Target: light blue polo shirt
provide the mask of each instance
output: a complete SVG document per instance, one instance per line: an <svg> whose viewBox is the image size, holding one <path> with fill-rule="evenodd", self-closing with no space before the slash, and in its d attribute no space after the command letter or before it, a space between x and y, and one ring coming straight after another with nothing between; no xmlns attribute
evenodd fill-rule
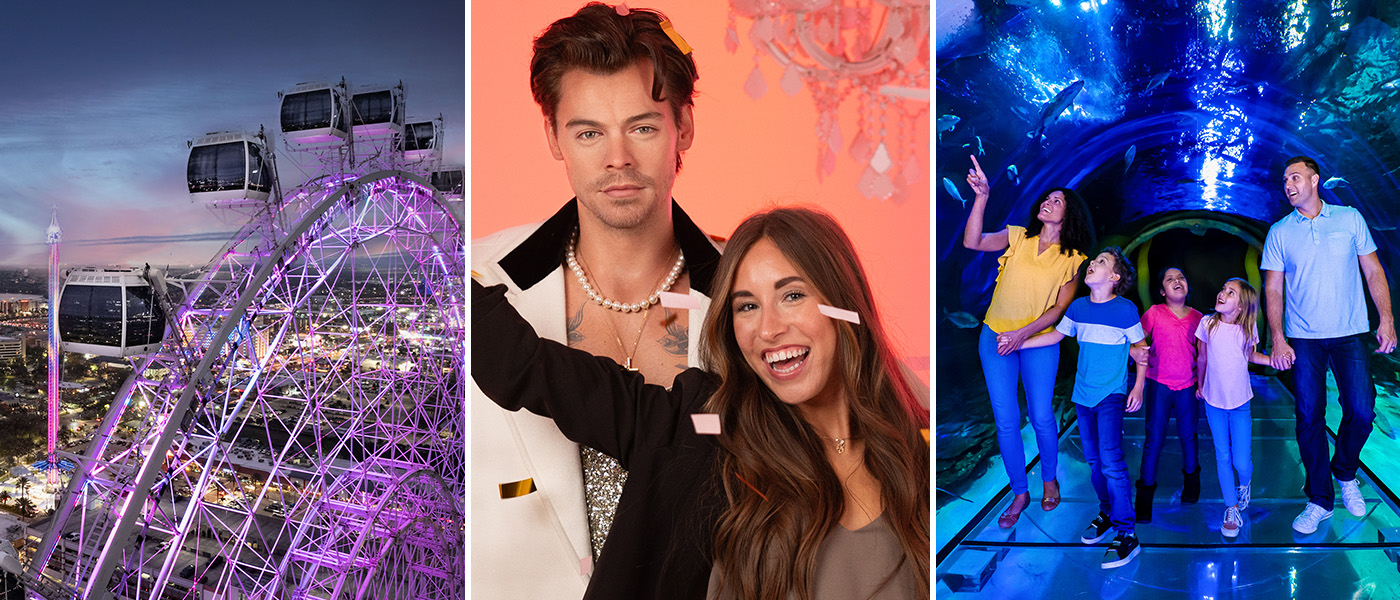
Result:
<svg viewBox="0 0 1400 600"><path fill-rule="evenodd" d="M1144 336L1136 305L1120 296L1103 303L1095 303L1085 296L1072 302L1061 321L1056 325L1056 330L1068 337L1075 337L1080 345L1072 398L1073 403L1088 407L1096 406L1109 395L1126 393L1127 389L1129 346L1143 340Z"/></svg>
<svg viewBox="0 0 1400 600"><path fill-rule="evenodd" d="M1319 216L1309 219L1295 209L1272 226L1267 234L1260 269L1284 273L1285 284L1285 336L1292 338L1315 339L1337 338L1366 332L1370 330L1363 288L1364 284L1358 257L1375 252L1377 248L1362 215L1354 208L1323 203Z"/></svg>

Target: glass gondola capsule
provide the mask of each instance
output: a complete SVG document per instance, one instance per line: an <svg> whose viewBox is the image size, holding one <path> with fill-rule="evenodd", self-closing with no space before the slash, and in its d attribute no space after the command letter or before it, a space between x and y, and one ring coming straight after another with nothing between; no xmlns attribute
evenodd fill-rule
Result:
<svg viewBox="0 0 1400 600"><path fill-rule="evenodd" d="M58 306L59 337L62 351L117 357L147 354L158 350L165 334L166 318L155 289L143 274L144 268L110 268L84 267L69 271L62 289Z"/></svg>
<svg viewBox="0 0 1400 600"><path fill-rule="evenodd" d="M187 173L188 189L195 200L219 204L266 201L270 196L275 178L272 162L272 155L260 135L235 132L210 133L191 142Z"/></svg>
<svg viewBox="0 0 1400 600"><path fill-rule="evenodd" d="M354 93L351 101L353 133L356 137L387 137L401 134L404 128L405 114L405 105L402 84L390 86L363 86Z"/></svg>
<svg viewBox="0 0 1400 600"><path fill-rule="evenodd" d="M449 199L462 199L464 188L464 167L449 167L432 173L430 179L431 185Z"/></svg>
<svg viewBox="0 0 1400 600"><path fill-rule="evenodd" d="M281 95L281 128L285 139L290 143L303 144L335 143L345 140L349 134L350 124L347 119L349 108L344 84L301 83Z"/></svg>
<svg viewBox="0 0 1400 600"><path fill-rule="evenodd" d="M415 120L405 126L403 138L403 147L404 155L407 160L414 161L434 157L442 146L443 126L441 117L431 120Z"/></svg>

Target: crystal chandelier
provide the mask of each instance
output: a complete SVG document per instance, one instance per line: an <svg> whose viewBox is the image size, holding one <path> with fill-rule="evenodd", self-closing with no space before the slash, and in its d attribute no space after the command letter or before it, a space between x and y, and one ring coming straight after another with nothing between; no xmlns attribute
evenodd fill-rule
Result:
<svg viewBox="0 0 1400 600"><path fill-rule="evenodd" d="M867 199L905 201L905 190L923 181L926 173L918 152L928 144L927 129L916 126L929 109L929 0L731 0L725 46L733 54L739 49L738 17L751 20L748 37L754 48L754 67L744 87L749 96L758 100L770 87L758 67L762 56L766 54L784 68L778 86L791 97L807 87L817 108L818 179L835 172L837 153L844 150L864 169L856 187ZM848 144L839 124L840 105L854 95L859 118L855 135Z"/></svg>

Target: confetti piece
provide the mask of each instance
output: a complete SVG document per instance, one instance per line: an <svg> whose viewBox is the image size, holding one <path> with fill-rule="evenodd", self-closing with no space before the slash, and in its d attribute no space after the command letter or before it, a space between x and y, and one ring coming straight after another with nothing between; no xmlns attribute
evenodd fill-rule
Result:
<svg viewBox="0 0 1400 600"><path fill-rule="evenodd" d="M616 6L615 9L616 13L620 16L627 16L631 13L629 9L624 2Z"/></svg>
<svg viewBox="0 0 1400 600"><path fill-rule="evenodd" d="M663 20L658 24L683 54L691 54L692 49L680 34L674 28L672 24L669 20Z"/></svg>
<svg viewBox="0 0 1400 600"><path fill-rule="evenodd" d="M515 482L499 484L500 495L502 499L507 499L519 497L535 492L537 489L531 477L523 480Z"/></svg>
<svg viewBox="0 0 1400 600"><path fill-rule="evenodd" d="M860 319L858 313L851 311L837 308L822 304L818 304L818 308L821 313L831 318L847 321L856 324L860 324Z"/></svg>
<svg viewBox="0 0 1400 600"><path fill-rule="evenodd" d="M697 413L691 415L695 429L697 434L704 435L721 435L721 424L719 415L711 413Z"/></svg>
<svg viewBox="0 0 1400 600"><path fill-rule="evenodd" d="M701 307L699 300L687 294L668 292L663 292L659 293L661 305L666 308L679 309L700 309Z"/></svg>
<svg viewBox="0 0 1400 600"><path fill-rule="evenodd" d="M926 442L926 443L930 443L930 429L924 428L919 430L922 435Z"/></svg>
<svg viewBox="0 0 1400 600"><path fill-rule="evenodd" d="M582 576L589 576L593 568L593 560L591 556L585 556L580 561L580 571Z"/></svg>
<svg viewBox="0 0 1400 600"><path fill-rule="evenodd" d="M480 278L483 276L482 275L474 270L471 270L471 277L476 278Z"/></svg>

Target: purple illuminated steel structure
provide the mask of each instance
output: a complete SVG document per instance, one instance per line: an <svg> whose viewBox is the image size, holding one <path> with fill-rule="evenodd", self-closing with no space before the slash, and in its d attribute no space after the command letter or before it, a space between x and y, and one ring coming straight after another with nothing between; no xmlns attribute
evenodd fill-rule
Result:
<svg viewBox="0 0 1400 600"><path fill-rule="evenodd" d="M465 594L465 332L465 239L462 202L449 200L428 181L436 161L385 160L383 154L355 162L350 151L327 145L289 150L324 158L301 184L283 193L279 184L266 200L220 198L216 206L249 218L207 265L170 283L184 292L166 299L170 323L160 351L131 358L133 373L113 402L70 482L42 543L31 557L25 576L31 598L198 598L209 592L220 598L463 598ZM239 163L238 153L257 144L266 169L275 165L263 136L249 136L249 143L190 167L190 180L228 192L254 176L253 162ZM217 171L212 180L197 172L206 163Z"/></svg>

